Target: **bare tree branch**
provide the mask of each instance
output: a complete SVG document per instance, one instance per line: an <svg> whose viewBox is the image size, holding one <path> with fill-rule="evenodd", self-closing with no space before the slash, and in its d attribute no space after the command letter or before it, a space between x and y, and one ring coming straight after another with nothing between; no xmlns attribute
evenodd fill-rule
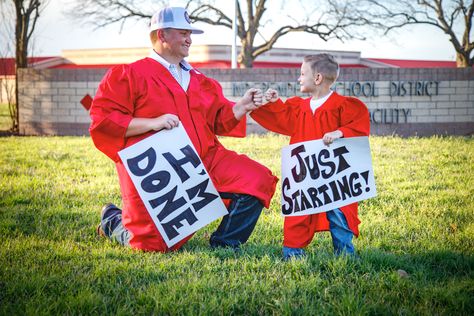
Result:
<svg viewBox="0 0 474 316"><path fill-rule="evenodd" d="M293 18L293 23L272 21L272 25L279 25L266 41L260 29L268 24L264 19L268 0L238 0L237 5L237 33L241 41L242 49L238 59L241 66L252 67L253 62L258 56L271 49L280 38L291 32L303 32L314 34L324 41L335 39L342 41L349 39L366 39L361 30L370 27L380 30L384 30L386 34L393 30L410 25L423 24L435 27L447 34L456 52L458 66L472 66L472 53L474 48L471 39L472 20L474 7L473 1L455 0L345 0L300 0L300 4L308 13L304 21ZM128 20L148 20L156 9L165 5L168 1L160 1L152 7L151 1L139 0L86 0L76 5L69 13L76 18L92 24L97 28L120 22L121 29ZM231 29L233 17L229 16L212 1L196 0L188 0L186 6L192 20ZM255 38L258 33L263 39L263 43L256 45ZM465 26L462 35L457 34L460 25ZM313 5L314 11L306 8L307 3ZM281 1L281 8L285 9L285 4Z"/></svg>
<svg viewBox="0 0 474 316"><path fill-rule="evenodd" d="M34 0L30 2L30 6L27 11L26 14L31 17L32 15L33 19L33 22L32 20L31 26L27 34L27 41L30 41L36 26L37 20L39 19L40 13L40 9L39 11L40 6L40 2L38 0Z"/></svg>
<svg viewBox="0 0 474 316"><path fill-rule="evenodd" d="M291 32L304 32L314 34L326 41L330 39L337 39L341 40L350 39L366 39L361 33L355 31L356 27L370 25L376 26L371 21L365 18L361 11L357 10L356 1L343 1L331 0L319 1L325 4L326 10L319 13L317 15L307 16L306 23L295 21L294 25L285 25L281 26L263 43L259 45L255 45L255 36L260 33L260 29L266 9L267 0L246 0L246 19L243 18L240 3L243 1L238 1L237 17L238 21L238 34L241 41L242 49L238 59L240 66L251 67L253 62L258 56L271 49L278 39ZM215 25L219 25L231 28L232 24L231 19L219 10L213 10L213 6L207 4L204 10L194 10L190 15L191 19ZM227 23L222 23L223 20L230 21Z"/></svg>
<svg viewBox="0 0 474 316"><path fill-rule="evenodd" d="M256 35L261 33L262 25L266 25L264 16L267 12L267 0L238 0L237 5L237 31L242 47L238 60L242 67L252 67L253 62L258 56L272 48L279 38L291 32L305 32L313 34L324 40L335 39L343 40L351 38L365 39L361 32L356 31L357 27L374 24L369 20L365 18L362 11L358 10L355 0L344 1L340 0L311 0L301 1L313 5L314 12L306 17L306 22L296 21L290 24L283 23L273 20L271 25L278 26L271 36L260 45L255 44ZM144 9L151 1L113 0L86 0L75 6L69 11L69 15L84 22L93 24L97 29L115 23L123 23L131 19L139 20L144 19L149 19L154 11L165 4L163 0L153 7L149 5L147 10ZM221 26L231 29L233 17L229 16L212 1L204 1L188 0L186 5L192 21L202 22L212 25ZM284 9L283 2L280 3Z"/></svg>
<svg viewBox="0 0 474 316"><path fill-rule="evenodd" d="M230 28L232 28L232 20L225 14L220 10L216 8L206 4L199 7L194 10L189 12L190 18L194 21L198 21L213 25L218 25ZM209 14L213 16L213 18L209 17L208 18Z"/></svg>
<svg viewBox="0 0 474 316"><path fill-rule="evenodd" d="M360 0L360 7L369 8L367 16L374 21L378 21L382 24L386 34L395 29L401 28L410 25L424 24L437 28L445 33L449 38L456 53L456 59L458 67L473 67L474 44L471 38L473 12L474 10L474 1L452 0L420 0L416 1L406 0L393 1L385 0Z"/></svg>
<svg viewBox="0 0 474 316"><path fill-rule="evenodd" d="M128 0L87 0L79 2L68 10L65 13L83 24L90 24L96 29L102 28L109 25L117 23L121 24L121 30L127 21L132 20L145 20L148 22L152 15L155 11L151 5L146 5L149 1L138 0L134 1ZM164 1L156 1L156 9L164 5ZM149 8L144 10L147 6Z"/></svg>

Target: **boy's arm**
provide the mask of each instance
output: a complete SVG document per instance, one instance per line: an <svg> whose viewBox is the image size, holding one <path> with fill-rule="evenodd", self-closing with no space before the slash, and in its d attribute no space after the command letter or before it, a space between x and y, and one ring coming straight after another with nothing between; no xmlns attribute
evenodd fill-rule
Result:
<svg viewBox="0 0 474 316"><path fill-rule="evenodd" d="M253 119L263 127L270 131L290 136L294 134L293 130L296 125L297 113L295 113L294 108L291 104L292 103L291 99L284 103L278 96L277 91L270 89L265 94L266 99L270 102L251 112L250 115Z"/></svg>
<svg viewBox="0 0 474 316"><path fill-rule="evenodd" d="M341 127L334 131L326 133L323 137L323 142L328 145L338 138L346 137L369 136L370 130L370 119L368 110L364 103L355 98L347 98L341 108L340 112L341 120Z"/></svg>
<svg viewBox="0 0 474 316"><path fill-rule="evenodd" d="M339 130L343 133L343 137L369 136L370 130L370 118L368 110L365 104L361 101L355 98L349 97L344 104L341 109L341 127L337 130Z"/></svg>
<svg viewBox="0 0 474 316"><path fill-rule="evenodd" d="M370 130L370 119L368 110L364 103L355 98L347 98L341 108L340 112L341 120L341 127L334 131L326 133L323 137L324 144L329 145L336 139L346 137L369 136Z"/></svg>

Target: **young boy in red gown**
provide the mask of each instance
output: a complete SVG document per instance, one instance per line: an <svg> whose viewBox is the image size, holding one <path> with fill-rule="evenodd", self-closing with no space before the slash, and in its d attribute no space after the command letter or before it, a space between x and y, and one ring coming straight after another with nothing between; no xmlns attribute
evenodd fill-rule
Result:
<svg viewBox="0 0 474 316"><path fill-rule="evenodd" d="M301 67L301 73L299 79L300 91L312 95L308 98L294 97L287 99L284 103L278 96L277 90L269 89L265 94L265 99L270 102L251 112L251 117L261 125L271 131L290 136L290 144L319 139L329 146L337 139L343 137L368 136L370 129L369 113L365 104L356 98L342 96L330 89L338 77L339 66L333 57L328 54L319 54L305 57ZM330 231L336 256L340 254L356 255L352 241L354 235L358 236L358 226L360 222L358 218L358 203L354 203L323 213L309 215L285 217L284 224L284 232L283 253L284 259L297 258L305 255L304 249L311 241L315 233L319 231Z"/></svg>

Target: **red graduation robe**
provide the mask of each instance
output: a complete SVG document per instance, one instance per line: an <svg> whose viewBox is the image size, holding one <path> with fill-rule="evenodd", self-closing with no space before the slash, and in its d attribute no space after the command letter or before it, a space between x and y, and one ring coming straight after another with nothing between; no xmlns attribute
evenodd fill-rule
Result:
<svg viewBox="0 0 474 316"><path fill-rule="evenodd" d="M351 97L345 97L333 92L326 102L313 113L310 107L310 98L305 99L298 97L289 98L284 104L280 99L273 103L269 103L251 113L251 117L261 125L271 131L290 136L290 144L312 140L321 139L325 133L334 131L338 129L343 133L343 137L368 136L370 131L370 122L367 107L358 99ZM311 242L315 232L329 230L329 223L325 213L311 215L284 217L284 246L295 248L303 248ZM347 220L349 228L357 237L359 233L358 226L361 222L358 218L358 204L354 203L340 208Z"/></svg>
<svg viewBox="0 0 474 316"><path fill-rule="evenodd" d="M258 198L264 206L268 207L275 190L277 179L269 169L245 156L226 149L220 143L216 135L245 136L245 118L239 121L235 119L232 109L234 103L224 97L219 83L191 69L189 89L185 92L168 71L158 62L150 58L145 58L129 65L116 66L109 71L101 82L91 107L90 114L92 121L90 128L90 134L95 146L115 162L119 178L123 203L123 225L133 234L129 244L135 248L146 250L163 252L177 249L183 245L189 238L168 249L139 196L119 157L117 152L153 134L153 132L131 137L125 137L126 130L133 117L142 118L153 118L169 113L178 116L218 191L249 194Z"/></svg>

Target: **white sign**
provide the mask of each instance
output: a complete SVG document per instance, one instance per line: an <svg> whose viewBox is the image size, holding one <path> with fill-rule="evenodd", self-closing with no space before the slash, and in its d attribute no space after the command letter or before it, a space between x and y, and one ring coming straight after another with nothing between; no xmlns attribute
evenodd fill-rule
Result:
<svg viewBox="0 0 474 316"><path fill-rule="evenodd" d="M372 168L370 149L368 137L339 138L329 147L323 144L322 140L317 140L298 143L287 146L282 149L282 216L296 216L320 213L344 206L349 204L376 196L376 190L374 176Z"/></svg>
<svg viewBox="0 0 474 316"><path fill-rule="evenodd" d="M120 157L153 221L169 248L211 222L228 213L203 164L180 122L178 127L168 130L163 130L119 152Z"/></svg>

